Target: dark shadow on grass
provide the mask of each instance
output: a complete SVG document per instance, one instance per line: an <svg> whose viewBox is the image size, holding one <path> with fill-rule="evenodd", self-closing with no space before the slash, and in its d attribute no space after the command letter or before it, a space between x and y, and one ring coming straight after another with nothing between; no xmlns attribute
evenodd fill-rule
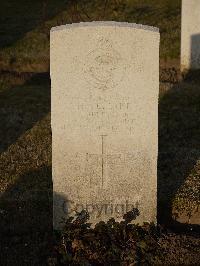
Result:
<svg viewBox="0 0 200 266"><path fill-rule="evenodd" d="M187 83L188 82L194 83L200 85L200 69L195 70L189 71L188 72L184 74L184 79Z"/></svg>
<svg viewBox="0 0 200 266"><path fill-rule="evenodd" d="M11 144L15 143L18 138L26 131L34 126L34 124L41 120L50 110L50 84L49 73L43 73L41 74L35 74L28 80L23 85L13 86L0 92L0 119L1 123L0 132L0 153L6 151ZM12 79L12 74L10 78Z"/></svg>
<svg viewBox="0 0 200 266"><path fill-rule="evenodd" d="M195 85L190 82L184 82L177 84L160 99L159 108L159 146L158 169L158 222L167 226L171 226L175 228L183 229L192 227L185 224L181 224L175 221L172 216L172 202L176 193L190 173L200 156L200 86L197 84Z"/></svg>
<svg viewBox="0 0 200 266"><path fill-rule="evenodd" d="M34 29L45 21L55 16L60 12L65 9L68 3L62 0L51 0L45 1L47 0L40 1L22 0L18 1L8 0L1 0L0 19L0 48L12 45L13 43L22 38L23 38L26 33Z"/></svg>
<svg viewBox="0 0 200 266"><path fill-rule="evenodd" d="M51 167L45 165L37 169L26 173L17 180L15 184L6 190L0 197L0 233L1 245L0 249L1 265L47 265L43 264L46 260L51 250L52 240L52 195L52 180Z"/></svg>
<svg viewBox="0 0 200 266"><path fill-rule="evenodd" d="M17 227L19 232L25 232L29 229L35 231L41 228L52 227L52 177L51 168L48 166L42 166L42 167L24 174L18 178L14 185L10 186L0 197L0 201L2 213L0 224L1 224L0 229L2 231L9 232L13 232Z"/></svg>

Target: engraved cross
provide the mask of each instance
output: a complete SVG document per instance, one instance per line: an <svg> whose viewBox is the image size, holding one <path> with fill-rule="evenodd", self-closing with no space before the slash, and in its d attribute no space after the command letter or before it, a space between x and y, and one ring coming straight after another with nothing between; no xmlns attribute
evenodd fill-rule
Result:
<svg viewBox="0 0 200 266"><path fill-rule="evenodd" d="M102 185L103 187L104 178L104 174L105 162L104 158L105 152L105 137L108 135L101 135L102 144L101 145L101 173Z"/></svg>

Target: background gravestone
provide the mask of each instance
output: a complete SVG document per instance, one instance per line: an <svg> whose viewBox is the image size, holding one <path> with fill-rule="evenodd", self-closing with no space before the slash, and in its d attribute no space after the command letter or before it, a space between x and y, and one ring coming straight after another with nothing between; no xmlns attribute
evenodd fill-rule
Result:
<svg viewBox="0 0 200 266"><path fill-rule="evenodd" d="M181 37L181 68L182 72L186 71L190 69L200 69L200 0L182 0L182 16Z"/></svg>
<svg viewBox="0 0 200 266"><path fill-rule="evenodd" d="M50 53L51 65L52 101L53 175L54 203L54 226L58 228L62 217L68 215L74 215L76 211L87 209L90 214L90 222L96 223L101 220L108 220L111 216L120 221L124 213L134 208L138 208L140 213L136 221L140 223L147 221L156 221L157 163L158 135L158 102L159 80L159 42L160 36L157 28L128 23L106 22L92 22L90 23L79 23L52 28Z"/></svg>

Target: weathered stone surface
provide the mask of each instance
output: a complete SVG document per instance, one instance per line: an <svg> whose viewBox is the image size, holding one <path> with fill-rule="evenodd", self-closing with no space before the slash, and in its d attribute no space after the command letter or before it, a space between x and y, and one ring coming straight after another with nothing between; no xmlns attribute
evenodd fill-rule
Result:
<svg viewBox="0 0 200 266"><path fill-rule="evenodd" d="M50 57L52 92L52 127L53 149L52 153L53 167L54 209L54 225L57 229L62 216L71 215L86 208L90 214L90 222L95 223L101 220L105 221L112 217L121 220L124 213L134 208L138 208L140 213L136 221L140 223L147 221L156 221L157 165L158 133L158 101L159 79L159 33L157 28L127 23L107 22L93 22L68 25L52 28L51 32Z"/></svg>
<svg viewBox="0 0 200 266"><path fill-rule="evenodd" d="M182 72L189 71L187 70L194 69L200 69L200 0L182 0L182 16L181 37L181 68Z"/></svg>

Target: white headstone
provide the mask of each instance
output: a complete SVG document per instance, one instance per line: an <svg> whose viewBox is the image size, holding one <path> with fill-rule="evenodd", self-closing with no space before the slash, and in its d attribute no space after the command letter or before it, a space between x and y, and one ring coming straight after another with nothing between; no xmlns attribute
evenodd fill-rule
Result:
<svg viewBox="0 0 200 266"><path fill-rule="evenodd" d="M187 71L191 69L200 69L200 0L182 0L182 16L181 37L181 71L183 72Z"/></svg>
<svg viewBox="0 0 200 266"><path fill-rule="evenodd" d="M134 208L138 208L140 213L137 219L137 223L156 221L157 195L157 161L158 139L158 102L159 80L159 42L160 36L157 28L128 23L106 22L92 22L67 25L52 28L50 46L52 97L52 134L53 148L52 152L53 168L54 214L54 227L58 228L62 216L72 216L78 211L85 209L90 213L90 222L95 223L113 217L117 220L121 220L124 214Z"/></svg>

